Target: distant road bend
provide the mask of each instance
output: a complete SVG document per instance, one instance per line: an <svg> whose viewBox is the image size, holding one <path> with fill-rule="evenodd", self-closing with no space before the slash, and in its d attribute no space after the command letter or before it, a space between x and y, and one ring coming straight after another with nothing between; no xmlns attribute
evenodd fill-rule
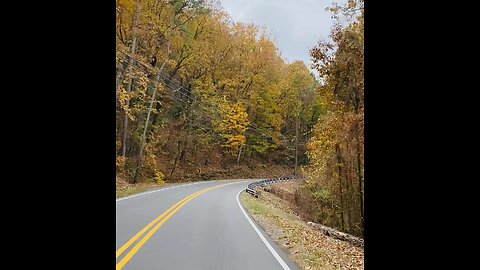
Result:
<svg viewBox="0 0 480 270"><path fill-rule="evenodd" d="M200 270L294 270L299 269L288 257L262 230L258 228L245 211L239 201L239 193L246 188L249 183L256 180L219 180L215 181L200 182L160 189L120 199L116 203L116 269L133 269L137 270L148 269L187 270L191 269Z"/></svg>

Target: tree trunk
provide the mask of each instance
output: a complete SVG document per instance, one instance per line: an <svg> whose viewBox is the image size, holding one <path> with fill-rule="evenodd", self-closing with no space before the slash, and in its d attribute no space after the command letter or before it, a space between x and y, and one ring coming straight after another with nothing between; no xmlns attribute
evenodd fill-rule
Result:
<svg viewBox="0 0 480 270"><path fill-rule="evenodd" d="M298 157L298 117L296 118L295 129L295 165L294 174L297 175Z"/></svg>
<svg viewBox="0 0 480 270"><path fill-rule="evenodd" d="M348 232L353 232L354 230L354 225L353 227L354 222L354 218L352 214L352 210L354 210L354 197L355 199L354 192L354 186L352 181L352 177L348 169L344 168L345 179L347 186L346 188L347 192L347 204L345 208L347 209L348 219ZM347 163L348 161L350 159L347 159ZM348 148L346 148L347 150L348 151ZM348 152L347 153L348 156Z"/></svg>
<svg viewBox="0 0 480 270"><path fill-rule="evenodd" d="M321 231L328 236L334 237L334 238L345 241L349 242L354 245L359 247L363 247L364 245L364 240L360 238L334 229L317 223L311 222L307 222L307 224Z"/></svg>
<svg viewBox="0 0 480 270"><path fill-rule="evenodd" d="M139 148L139 153L133 181L133 183L137 183L138 174L140 169L143 157L143 150L146 139L146 134L149 121L150 115L155 98L156 90L157 87L155 85L154 90L154 91L152 95L152 98L149 109L145 123L144 131L143 132L142 137Z"/></svg>
<svg viewBox="0 0 480 270"><path fill-rule="evenodd" d="M197 163L197 148L198 142L195 138L193 145L193 151L191 156L195 164Z"/></svg>
<svg viewBox="0 0 480 270"><path fill-rule="evenodd" d="M342 172L342 159L340 151L340 147L339 147L338 143L334 146L336 147L337 161L338 166L339 182L340 199L341 217L341 227L343 231L344 229L344 209L343 200L342 181L342 176L341 178Z"/></svg>
<svg viewBox="0 0 480 270"><path fill-rule="evenodd" d="M361 157L360 153L361 149L360 144L360 135L359 126L357 126L358 130L357 131L357 174L358 180L359 194L360 210L361 226L362 234L363 236L364 228L364 218L363 201L362 178L361 173L362 175L361 166Z"/></svg>
<svg viewBox="0 0 480 270"><path fill-rule="evenodd" d="M146 139L146 134L151 113L155 99L157 88L157 86L159 82L161 73L168 58L168 54L167 53L167 57L164 61L157 76L155 81L154 90L152 94L152 97L147 115L140 145L139 154L133 182L135 183L137 182L138 172L141 165L142 160L143 156L143 150ZM168 53L169 51L170 42L167 47Z"/></svg>
<svg viewBox="0 0 480 270"><path fill-rule="evenodd" d="M161 119L161 114L160 113L156 114L153 118L152 125L156 125ZM161 108L160 104L156 104L156 109L159 113Z"/></svg>
<svg viewBox="0 0 480 270"><path fill-rule="evenodd" d="M136 28L140 15L141 8L140 1L141 0L137 0L136 5L136 11L132 29L133 35L133 37L131 49L128 68L130 68L132 64L134 55L135 53L137 40L137 36L135 32ZM128 114L130 101L129 98L127 98L125 111L124 112L123 134L122 143L122 156L126 156L126 143L128 127ZM128 95L130 93L132 84L132 79L130 79L126 90Z"/></svg>
<svg viewBox="0 0 480 270"><path fill-rule="evenodd" d="M172 169L170 173L169 179L172 180L173 178L172 179L177 164L179 159L180 159L182 151L181 150L181 141L180 139L177 143L177 155L174 160L174 163Z"/></svg>
<svg viewBox="0 0 480 270"><path fill-rule="evenodd" d="M242 151L243 145L240 145L240 146L237 158L237 166L239 164Z"/></svg>
<svg viewBox="0 0 480 270"><path fill-rule="evenodd" d="M363 236L364 228L364 224L363 197L362 182L362 178L361 173L362 175L361 166L361 157L360 134L360 124L358 119L357 117L356 124L356 129L357 151L357 174L359 189L360 214L361 220L361 228L362 234ZM356 100L355 100L357 104L355 107L355 113L358 118L358 110L360 106L360 98L356 84L356 74L355 63L353 63L354 75L353 77L354 81L354 89Z"/></svg>
<svg viewBox="0 0 480 270"><path fill-rule="evenodd" d="M353 62L353 88L355 96L354 102L355 116L358 118L355 120L356 130L355 128L356 133L357 149L356 148L357 156L357 173L359 192L360 211L361 225L362 236L364 231L364 227L363 194L362 187L361 164L361 157L360 153L361 149L360 144L360 124L358 120L359 111L360 103L360 98L356 84L356 73L355 62Z"/></svg>
<svg viewBox="0 0 480 270"><path fill-rule="evenodd" d="M118 87L121 81L121 79L123 76L123 65L120 63L118 63L116 69L116 74L117 72L116 79L116 100L118 100Z"/></svg>

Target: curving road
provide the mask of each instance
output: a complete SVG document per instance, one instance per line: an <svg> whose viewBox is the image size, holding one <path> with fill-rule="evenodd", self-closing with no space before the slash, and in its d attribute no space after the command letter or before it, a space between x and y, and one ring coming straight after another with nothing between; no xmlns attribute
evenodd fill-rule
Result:
<svg viewBox="0 0 480 270"><path fill-rule="evenodd" d="M238 202L238 194L246 188L247 184L256 180L223 180L196 183L161 189L117 200L116 205L116 229L117 269L133 269L137 270L148 269L186 270L190 269L201 270L245 270L249 269L264 270L293 270L298 268L278 246L260 229L250 219Z"/></svg>

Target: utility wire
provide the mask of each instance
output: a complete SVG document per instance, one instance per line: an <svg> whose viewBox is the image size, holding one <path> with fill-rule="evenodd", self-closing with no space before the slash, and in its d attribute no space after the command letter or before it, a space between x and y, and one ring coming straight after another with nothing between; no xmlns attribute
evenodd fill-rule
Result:
<svg viewBox="0 0 480 270"><path fill-rule="evenodd" d="M176 97L170 93L166 93L166 95L172 98L173 100L178 101L186 105L188 105L192 103L188 103L183 100L180 99ZM192 127L198 128L206 132L207 133L213 132L213 129L210 129L208 126L207 128L209 129L206 129L200 126L196 126L192 125ZM155 82L157 81L149 78L146 79L150 82L156 83ZM182 109L186 110L186 107L182 106L184 105L179 104L179 105ZM134 66L131 66L135 69L139 70L138 67ZM209 115L205 115L207 116L212 120L213 120ZM203 126L205 126L204 124Z"/></svg>
<svg viewBox="0 0 480 270"><path fill-rule="evenodd" d="M193 101L197 101L199 105L202 109L206 109L203 105L202 107L201 100L198 98L194 98L189 95L191 95L195 96L195 94L189 90L185 88L179 83L174 81L170 78L164 75L165 74L160 74L160 76L164 81L166 80L173 84L174 86L178 86L178 87L177 91L182 90L186 97ZM142 61L121 50L117 49L117 51L127 56L142 66L148 70L146 71L152 70L157 72L158 74L159 70L155 68L150 66ZM266 130L257 126L253 123L249 123L249 127L248 128L259 133L260 134L265 137L270 137L266 135L265 134ZM281 137L285 138L284 134L279 133ZM214 120L209 115L205 115L212 120ZM251 106L253 106L253 105L247 102L244 102ZM221 112L217 110L217 112L221 114L223 112ZM174 98L179 101L181 100L174 97ZM151 82L151 79L147 79L150 80ZM181 102L185 103L184 101Z"/></svg>

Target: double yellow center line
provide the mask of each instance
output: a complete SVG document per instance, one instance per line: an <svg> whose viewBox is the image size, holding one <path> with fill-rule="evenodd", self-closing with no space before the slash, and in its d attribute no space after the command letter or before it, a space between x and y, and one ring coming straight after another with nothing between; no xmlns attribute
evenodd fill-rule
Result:
<svg viewBox="0 0 480 270"><path fill-rule="evenodd" d="M164 212L147 225L137 233L121 247L116 251L116 259L120 256L136 241L148 230L153 227L141 240L137 242L135 246L117 263L116 268L118 270L122 269L124 266L146 242L159 228L165 222L176 212L188 202L197 196L203 193L216 188L223 186L228 184L223 184L204 189L194 193L184 198L169 208Z"/></svg>

